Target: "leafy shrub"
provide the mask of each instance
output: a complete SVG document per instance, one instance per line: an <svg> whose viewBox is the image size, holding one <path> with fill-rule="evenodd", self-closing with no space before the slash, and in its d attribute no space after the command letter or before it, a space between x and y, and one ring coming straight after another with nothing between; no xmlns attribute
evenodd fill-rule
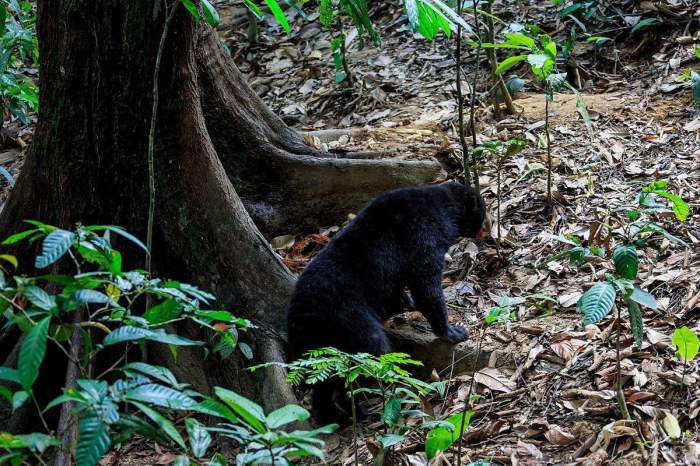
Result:
<svg viewBox="0 0 700 466"><path fill-rule="evenodd" d="M0 367L0 393L16 411L33 396L33 389L50 343L66 354L76 354L75 340L89 349L78 363L83 377L64 389L64 394L53 400L38 414L69 402L74 404L79 422L76 465L93 466L113 445L123 443L138 434L181 452L177 465L190 464L190 457L199 461L208 456L214 435L232 439L245 450L238 458L238 464L287 464L291 456L314 456L323 459L323 442L317 436L331 431L336 427L328 426L312 431L285 432L290 423L308 419L309 413L299 406L289 405L265 415L262 407L232 391L216 387L214 398L204 395L179 382L168 368L137 362L124 363L128 347L149 341L168 345L175 356L179 346L205 346L205 342L192 340L164 330L170 324L186 321L209 330L214 337L213 352L226 357L237 347L250 356L250 348L238 339L239 331L250 327L250 323L226 311L207 309L215 297L190 284L154 278L139 270L123 271L121 254L111 246L111 236L118 235L146 250L142 243L123 229L113 226L79 226L73 231L65 230L31 220L32 229L10 236L3 245L42 240L41 252L35 259L36 268L45 269L66 257L75 270L74 275L50 274L33 277L17 275L8 279L7 267L17 267L17 260L11 255L0 255L6 269L0 271L0 310L4 327L18 327L24 334L16 368ZM41 433L15 435L0 433L1 463L21 464L29 458L41 456L58 443L57 438ZM97 377L90 377L91 369L104 348L127 345L115 364ZM220 419L216 426L205 426L192 415L209 416ZM172 413L188 413L182 426L168 419ZM226 464L222 454L214 453L209 464ZM139 312L147 302L152 305L144 312Z"/></svg>
<svg viewBox="0 0 700 466"><path fill-rule="evenodd" d="M28 123L28 114L38 109L38 90L32 78L32 69L38 64L38 45L35 26L36 18L33 5L29 1L9 0L0 0L0 25L2 29L0 37L0 99L3 111L3 116L7 112L24 123Z"/></svg>

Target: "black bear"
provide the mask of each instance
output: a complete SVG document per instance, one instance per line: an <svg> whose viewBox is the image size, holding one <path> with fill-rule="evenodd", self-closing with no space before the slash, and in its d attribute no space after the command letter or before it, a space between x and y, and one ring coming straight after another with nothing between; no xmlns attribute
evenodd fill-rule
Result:
<svg viewBox="0 0 700 466"><path fill-rule="evenodd" d="M287 312L287 319L290 359L299 358L308 350L331 346L349 353L363 352L378 355L390 352L390 344L381 323L401 311L406 301L405 289L409 289L416 307L427 319L436 335L455 344L467 338L466 329L448 324L446 306L441 285L445 253L458 237L481 237L490 224L483 200L476 191L457 182L449 182L433 186L398 189L385 193L370 203L310 262L297 281ZM318 422L341 422L349 413L347 400L342 391L342 382L333 379L313 387L312 409Z"/></svg>

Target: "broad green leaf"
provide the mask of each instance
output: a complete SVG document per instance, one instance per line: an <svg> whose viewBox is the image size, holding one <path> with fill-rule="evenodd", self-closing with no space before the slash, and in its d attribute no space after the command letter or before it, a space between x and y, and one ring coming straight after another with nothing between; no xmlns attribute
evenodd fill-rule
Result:
<svg viewBox="0 0 700 466"><path fill-rule="evenodd" d="M172 409L190 409L196 405L196 401L189 396L179 391L172 388L157 384L145 384L134 388L125 394L125 398L131 401L138 401L147 403Z"/></svg>
<svg viewBox="0 0 700 466"><path fill-rule="evenodd" d="M389 448L402 442L406 439L406 435L388 434L386 435L380 435L376 437L381 443L384 448Z"/></svg>
<svg viewBox="0 0 700 466"><path fill-rule="evenodd" d="M183 307L181 303L174 299L167 299L150 308L149 310L144 313L143 317L152 325L156 325L175 319L180 316L183 310Z"/></svg>
<svg viewBox="0 0 700 466"><path fill-rule="evenodd" d="M42 232L42 229L36 228L38 229L34 229L28 230L14 234L5 239L2 243L4 245L10 245L15 244L20 241L36 233Z"/></svg>
<svg viewBox="0 0 700 466"><path fill-rule="evenodd" d="M496 74L502 74L510 69L519 63L528 60L528 55L514 55L516 56L511 56L499 63L495 71Z"/></svg>
<svg viewBox="0 0 700 466"><path fill-rule="evenodd" d="M206 455L207 450L211 444L212 440L211 436L207 430L194 418L185 418L185 424L192 453L195 457L200 458Z"/></svg>
<svg viewBox="0 0 700 466"><path fill-rule="evenodd" d="M539 37L544 50L552 60L556 60L557 53L557 49L556 44L548 35L543 35Z"/></svg>
<svg viewBox="0 0 700 466"><path fill-rule="evenodd" d="M445 420L453 425L451 430L446 427L438 427L430 431L427 436L425 444L427 457L430 461L440 451L445 451L460 438L460 433L466 432L473 414L472 410L465 413L456 413ZM464 416L464 426L462 426L462 420Z"/></svg>
<svg viewBox="0 0 700 466"><path fill-rule="evenodd" d="M321 24L325 27L329 27L331 25L333 18L333 7L330 0L320 0L319 9L319 20ZM409 21L411 21L411 17L409 13ZM406 2L407 8L408 11L408 2ZM411 0L414 2L415 6L415 0Z"/></svg>
<svg viewBox="0 0 700 466"><path fill-rule="evenodd" d="M246 6L256 17L259 20L263 19L263 14L261 10L255 3L253 0L244 0L244 3Z"/></svg>
<svg viewBox="0 0 700 466"><path fill-rule="evenodd" d="M94 415L86 415L80 423L79 434L76 451L76 466L96 466L102 456L109 450L111 443L107 425Z"/></svg>
<svg viewBox="0 0 700 466"><path fill-rule="evenodd" d="M113 306L117 306L119 305L115 302L105 294L99 291L95 290L87 289L78 290L74 293L74 297L78 300L84 303L91 304L109 304Z"/></svg>
<svg viewBox="0 0 700 466"><path fill-rule="evenodd" d="M20 384L20 379L17 370L11 368L5 367L0 367L0 380L8 381L13 382Z"/></svg>
<svg viewBox="0 0 700 466"><path fill-rule="evenodd" d="M383 412L382 419L386 425L390 428L397 424L401 417L401 401L395 397L391 396L385 403Z"/></svg>
<svg viewBox="0 0 700 466"><path fill-rule="evenodd" d="M583 315L584 325L594 324L601 320L609 313L613 306L615 300L616 292L614 286L607 282L593 284L594 285L582 295L578 303L579 310Z"/></svg>
<svg viewBox="0 0 700 466"><path fill-rule="evenodd" d="M162 331L155 331L138 327L128 326L122 326L113 331L102 340L102 345L107 346L130 341L148 340L178 346L201 346L204 342L191 340L174 334L168 334Z"/></svg>
<svg viewBox="0 0 700 466"><path fill-rule="evenodd" d="M84 228L87 231L108 231L116 234L128 240L143 250L148 254L149 251L144 243L124 229L120 227L112 225L96 225L92 226L88 226ZM187 2L191 2L191 0L182 0L183 4ZM197 12L197 18L199 17Z"/></svg>
<svg viewBox="0 0 700 466"><path fill-rule="evenodd" d="M192 0L181 0L183 4L183 5L190 13L194 19L196 24L199 24L200 18L199 10Z"/></svg>
<svg viewBox="0 0 700 466"><path fill-rule="evenodd" d="M633 281L637 275L639 262L638 259L638 255L635 247L631 245L619 245L613 251L613 260L617 273L622 277Z"/></svg>
<svg viewBox="0 0 700 466"><path fill-rule="evenodd" d="M288 35L291 31L291 27L283 11L278 4L277 0L265 0L265 2L275 18L285 31Z"/></svg>
<svg viewBox="0 0 700 466"><path fill-rule="evenodd" d="M15 392L12 398L12 411L14 412L23 406L25 402L29 399L30 394L26 391L19 391Z"/></svg>
<svg viewBox="0 0 700 466"><path fill-rule="evenodd" d="M294 422L301 422L307 420L310 416L309 412L301 406L290 404L271 412L267 417L266 423L270 429L276 429L284 425Z"/></svg>
<svg viewBox="0 0 700 466"><path fill-rule="evenodd" d="M36 286L29 286L23 289L24 296L35 306L43 310L48 311L55 307L55 298L50 295L45 291L43 289Z"/></svg>
<svg viewBox="0 0 700 466"><path fill-rule="evenodd" d="M505 43L511 45L515 46L532 51L536 50L536 45L534 39L522 33L517 32L515 33L509 33L505 34Z"/></svg>
<svg viewBox="0 0 700 466"><path fill-rule="evenodd" d="M211 4L208 0L201 0L203 10L206 22L212 27L217 27L220 21L220 17L217 11Z"/></svg>
<svg viewBox="0 0 700 466"><path fill-rule="evenodd" d="M657 303L655 297L650 293L643 290L637 287L634 287L629 297L629 299L650 309L655 310L657 309Z"/></svg>
<svg viewBox="0 0 700 466"><path fill-rule="evenodd" d="M635 343L638 348L641 348L643 341L644 330L643 321L641 310L638 304L634 301L628 301L628 309L630 317L631 330L634 337Z"/></svg>
<svg viewBox="0 0 700 466"><path fill-rule="evenodd" d="M700 348L700 340L695 333L685 326L675 330L672 338L672 342L677 348L676 356L685 363L692 361L697 355Z"/></svg>
<svg viewBox="0 0 700 466"><path fill-rule="evenodd" d="M644 18L632 27L630 32L633 33L646 27L657 22L657 18Z"/></svg>
<svg viewBox="0 0 700 466"><path fill-rule="evenodd" d="M250 400L232 391L216 386L215 391L216 395L223 401L244 421L259 433L264 433L268 430L265 425L266 419L263 408Z"/></svg>
<svg viewBox="0 0 700 466"><path fill-rule="evenodd" d="M156 379L173 386L177 386L178 383L173 373L168 369L161 366L157 366L141 362L134 362L125 365L122 370L127 372L134 371L147 375L152 378Z"/></svg>
<svg viewBox="0 0 700 466"><path fill-rule="evenodd" d="M690 210L688 205L683 199L676 195L666 191L655 191L655 195L656 194L672 202L672 209L679 221L685 221L688 217L690 213Z"/></svg>
<svg viewBox="0 0 700 466"><path fill-rule="evenodd" d="M191 409L195 411L212 416L220 417L228 420L233 423L238 422L238 417L224 404L212 399L204 399Z"/></svg>
<svg viewBox="0 0 700 466"><path fill-rule="evenodd" d="M54 263L64 255L70 248L75 240L76 237L74 233L69 231L59 229L55 229L47 235L43 242L42 249L42 253L35 260L35 268L44 268Z"/></svg>
<svg viewBox="0 0 700 466"><path fill-rule="evenodd" d="M159 413L151 408L137 401L131 401L131 403L144 413L149 418L164 432L176 443L183 449L187 449L186 445L181 435L170 421Z"/></svg>
<svg viewBox="0 0 700 466"><path fill-rule="evenodd" d="M526 55L528 62L531 66L532 71L538 80L543 81L548 77L553 69L554 65L554 61L546 54L540 53Z"/></svg>
<svg viewBox="0 0 700 466"><path fill-rule="evenodd" d="M56 446L59 444L58 439L52 436L35 432L30 434L20 435L16 435L15 439L19 440L31 451L35 453L42 453L50 446Z"/></svg>
<svg viewBox="0 0 700 466"><path fill-rule="evenodd" d="M33 384L36 380L38 376L40 367L44 358L46 351L48 333L50 322L50 317L46 317L35 325L26 335L22 341L19 353L18 366L18 373L22 386L25 391L30 392Z"/></svg>

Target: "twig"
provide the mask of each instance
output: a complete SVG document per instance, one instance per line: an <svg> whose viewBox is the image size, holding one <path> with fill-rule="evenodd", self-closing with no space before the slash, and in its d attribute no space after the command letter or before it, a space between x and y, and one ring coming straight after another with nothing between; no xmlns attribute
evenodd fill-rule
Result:
<svg viewBox="0 0 700 466"><path fill-rule="evenodd" d="M471 380L467 396L462 413L460 423L459 438L457 454L457 466L461 466L461 461L464 431L465 429L466 417L468 409L471 405L471 397L473 392L475 377L477 370L477 366L481 352L483 342L485 338L486 330L485 326L483 324L477 348L477 354L474 362Z"/></svg>
<svg viewBox="0 0 700 466"><path fill-rule="evenodd" d="M459 141L462 148L462 160L465 182L465 186L471 186L471 170L468 152L468 148L464 134L464 101L461 84L461 61L462 39L462 26L458 23L456 37L456 50L455 54L456 68L456 85L458 108ZM463 0L459 0L457 4L457 13L461 18L463 5ZM471 88L472 97L475 89Z"/></svg>
<svg viewBox="0 0 700 466"><path fill-rule="evenodd" d="M622 376L621 371L620 351L621 329L621 312L620 307L618 307L616 345L616 367L617 377L616 384L617 396L620 409L625 419L631 420L631 419L622 388L622 384L621 380Z"/></svg>

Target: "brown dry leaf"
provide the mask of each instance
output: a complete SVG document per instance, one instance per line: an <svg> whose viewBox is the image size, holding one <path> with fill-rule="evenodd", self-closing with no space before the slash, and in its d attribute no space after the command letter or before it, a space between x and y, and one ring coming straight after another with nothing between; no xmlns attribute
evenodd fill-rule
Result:
<svg viewBox="0 0 700 466"><path fill-rule="evenodd" d="M516 388L516 382L511 382L507 376L497 368L485 368L475 373L475 382L484 385L493 391L506 392L510 392Z"/></svg>
<svg viewBox="0 0 700 466"><path fill-rule="evenodd" d="M692 466L696 466L700 465L700 443L694 442L689 442L687 450L684 457L686 465Z"/></svg>
<svg viewBox="0 0 700 466"><path fill-rule="evenodd" d="M598 449L590 455L582 462L582 466L602 466L608 462L608 455L605 449Z"/></svg>
<svg viewBox="0 0 700 466"><path fill-rule="evenodd" d="M566 361L568 361L573 358L576 353L584 346L586 345L586 342L582 340L572 338L570 339L552 343L551 348L557 355Z"/></svg>
<svg viewBox="0 0 700 466"><path fill-rule="evenodd" d="M555 445L562 446L567 445L571 443L576 440L576 437L572 434L566 431L561 427L557 425L550 425L548 430L545 434L545 436L549 442Z"/></svg>
<svg viewBox="0 0 700 466"><path fill-rule="evenodd" d="M624 420L619 420L608 424L602 428L594 444L590 449L590 451L595 451L601 448L606 449L611 441L614 439L627 436L631 436L636 437L637 433L636 429L634 427L634 421Z"/></svg>
<svg viewBox="0 0 700 466"><path fill-rule="evenodd" d="M531 457L537 460L543 459L544 455L535 445L528 443L519 440L517 444L517 452L518 456L523 457Z"/></svg>

